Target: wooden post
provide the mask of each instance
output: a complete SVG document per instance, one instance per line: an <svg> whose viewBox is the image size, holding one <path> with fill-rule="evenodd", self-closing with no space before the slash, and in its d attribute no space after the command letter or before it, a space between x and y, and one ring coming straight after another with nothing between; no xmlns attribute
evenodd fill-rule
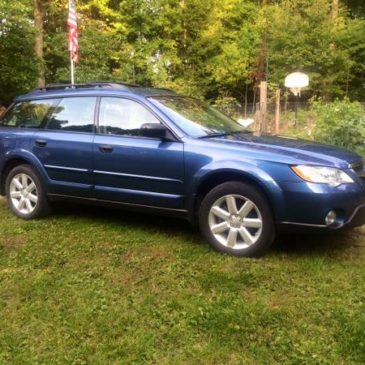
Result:
<svg viewBox="0 0 365 365"><path fill-rule="evenodd" d="M281 90L279 89L276 90L275 103L275 134L278 134L280 130L280 104Z"/></svg>
<svg viewBox="0 0 365 365"><path fill-rule="evenodd" d="M261 81L260 86L260 113L259 132L261 133L266 132L266 128L267 108L267 82L265 81Z"/></svg>

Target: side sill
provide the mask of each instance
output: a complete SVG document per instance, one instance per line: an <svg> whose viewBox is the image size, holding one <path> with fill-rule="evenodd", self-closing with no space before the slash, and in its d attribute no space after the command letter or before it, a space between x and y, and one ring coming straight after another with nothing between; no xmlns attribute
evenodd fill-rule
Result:
<svg viewBox="0 0 365 365"><path fill-rule="evenodd" d="M178 218L190 220L190 216L188 211L183 209L177 209L144 205L113 201L99 199L93 198L88 198L69 195L55 194L50 193L46 195L53 201L67 201L86 204L103 206L108 207L120 208L122 209L140 212L146 212L166 216L172 216Z"/></svg>

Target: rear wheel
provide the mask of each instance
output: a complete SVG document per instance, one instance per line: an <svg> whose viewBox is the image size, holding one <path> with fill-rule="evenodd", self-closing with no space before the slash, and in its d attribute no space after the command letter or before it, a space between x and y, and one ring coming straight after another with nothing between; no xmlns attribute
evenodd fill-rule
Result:
<svg viewBox="0 0 365 365"><path fill-rule="evenodd" d="M36 173L32 167L28 165L19 165L10 171L6 180L6 195L9 207L18 217L25 219L32 219L41 217L45 215L49 212L49 206L45 192Z"/></svg>
<svg viewBox="0 0 365 365"><path fill-rule="evenodd" d="M275 229L272 214L268 203L266 199L259 190L248 184L237 182L227 182L216 187L207 194L203 200L199 212L199 220L200 228L203 234L212 247L218 251L237 256L245 256L252 257L261 255L266 251L273 241L275 236Z"/></svg>

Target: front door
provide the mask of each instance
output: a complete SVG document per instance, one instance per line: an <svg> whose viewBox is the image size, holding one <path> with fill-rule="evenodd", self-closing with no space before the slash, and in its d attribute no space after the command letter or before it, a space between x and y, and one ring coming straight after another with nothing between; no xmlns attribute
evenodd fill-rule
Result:
<svg viewBox="0 0 365 365"><path fill-rule="evenodd" d="M145 123L161 123L159 119L144 105L137 101L125 98L111 97L102 97L100 103L99 128L94 141L94 194L97 199L110 200L124 203L174 209L182 209L184 204L184 180L183 143L177 141L169 142L160 139L143 137L141 130Z"/></svg>

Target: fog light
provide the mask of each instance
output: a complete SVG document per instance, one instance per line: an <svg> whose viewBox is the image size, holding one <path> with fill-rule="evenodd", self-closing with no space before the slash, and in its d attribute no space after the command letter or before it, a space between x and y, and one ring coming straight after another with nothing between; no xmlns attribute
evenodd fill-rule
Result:
<svg viewBox="0 0 365 365"><path fill-rule="evenodd" d="M329 211L325 219L326 225L328 225L328 226L333 224L333 222L334 224L337 218L337 216L335 212L336 211L330 210L332 211Z"/></svg>

